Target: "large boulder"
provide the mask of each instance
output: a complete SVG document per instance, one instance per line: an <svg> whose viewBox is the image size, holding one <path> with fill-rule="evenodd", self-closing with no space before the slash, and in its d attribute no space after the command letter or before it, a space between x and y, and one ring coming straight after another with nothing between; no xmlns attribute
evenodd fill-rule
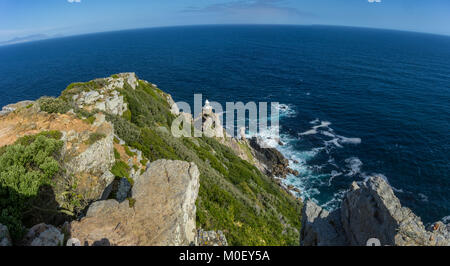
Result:
<svg viewBox="0 0 450 266"><path fill-rule="evenodd" d="M152 163L145 173L136 179L132 191L132 198L119 203L115 200L99 201L91 205L86 216L79 221L72 222L70 229L71 237L79 240L82 245L111 245L146 246L189 245L195 243L196 233L196 209L195 202L198 196L199 182L199 172L196 164L181 161L159 160Z"/></svg>
<svg viewBox="0 0 450 266"><path fill-rule="evenodd" d="M301 244L307 246L343 246L347 245L340 219L340 212L334 212L330 213L322 208L312 201L308 201L304 206L302 214L302 226L300 240L301 238Z"/></svg>
<svg viewBox="0 0 450 266"><path fill-rule="evenodd" d="M427 230L419 217L414 214L409 208L403 207L390 186L383 178L376 176L370 178L361 184L353 183L349 191L345 196L340 208L330 213L311 202L305 203L303 211L303 226L301 236L301 245L349 245L360 246L367 245L370 239L376 239L376 243L383 245L410 246L450 246L450 227L440 222L436 223Z"/></svg>
<svg viewBox="0 0 450 266"><path fill-rule="evenodd" d="M8 228L4 225L0 224L0 247L3 246L12 246L12 242L10 237Z"/></svg>
<svg viewBox="0 0 450 266"><path fill-rule="evenodd" d="M32 227L25 236L23 243L26 246L62 246L63 244L64 236L57 228L52 225L49 225L42 223Z"/></svg>

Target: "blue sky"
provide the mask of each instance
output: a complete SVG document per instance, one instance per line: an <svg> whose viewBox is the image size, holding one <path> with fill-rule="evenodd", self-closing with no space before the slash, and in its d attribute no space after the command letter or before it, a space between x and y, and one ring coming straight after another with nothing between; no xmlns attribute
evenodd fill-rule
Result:
<svg viewBox="0 0 450 266"><path fill-rule="evenodd" d="M356 26L382 28L417 31L450 35L450 0L445 0L0 0L0 41L4 41L14 38L37 34L60 35L70 35L104 31L161 26L208 24L317 24Z"/></svg>

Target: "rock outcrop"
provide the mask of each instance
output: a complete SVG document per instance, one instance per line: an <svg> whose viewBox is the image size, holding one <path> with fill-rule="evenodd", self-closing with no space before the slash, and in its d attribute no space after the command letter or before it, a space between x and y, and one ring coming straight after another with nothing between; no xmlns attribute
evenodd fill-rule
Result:
<svg viewBox="0 0 450 266"><path fill-rule="evenodd" d="M287 174L299 175L299 173L293 169L289 168L289 162L278 150L274 148L266 147L262 144L260 138L254 137L249 140L249 143L255 154L255 156L262 165L263 165L264 169L263 169L266 174L282 178L286 178Z"/></svg>
<svg viewBox="0 0 450 266"><path fill-rule="evenodd" d="M67 187L76 188L72 192L81 197L79 209L83 209L91 202L99 199L107 186L112 182L114 178L109 171L115 162L113 147L114 130L113 125L105 120L105 115L98 113L92 117L92 123L71 112L65 114L49 113L41 111L39 102L24 101L16 104L10 105L5 109L14 110L1 116L0 117L0 147L12 144L22 136L37 134L44 131L61 131L63 144L58 160L64 173L56 177L54 181L54 188L55 198L61 207L73 212L70 202L66 198Z"/></svg>
<svg viewBox="0 0 450 266"><path fill-rule="evenodd" d="M196 209L195 202L198 196L199 182L199 170L195 164L181 161L158 160L152 163L145 173L136 179L132 191L132 198L119 203L115 200L100 201L92 204L88 210L86 216L79 221L72 222L70 228L71 237L79 240L82 245L125 245L132 246L141 245L146 246L157 245L188 245L195 243L196 233Z"/></svg>
<svg viewBox="0 0 450 266"><path fill-rule="evenodd" d="M28 246L62 246L63 244L64 236L57 228L52 225L49 225L41 223L32 227L25 236L23 241L23 245Z"/></svg>
<svg viewBox="0 0 450 266"><path fill-rule="evenodd" d="M85 132L79 133L73 130L66 133L63 138L66 142L62 152L62 163L64 168L72 175L76 177L75 183L77 188L77 194L81 195L87 204L91 201L100 199L104 191L114 180L114 175L109 171L115 162L114 151L114 131L112 125L102 119L102 114L96 120L102 121L95 132L101 135L100 139L89 145L84 144L89 140L89 134L85 138ZM73 145L74 142L78 142L77 145ZM82 149L83 144L87 147ZM88 139L83 141L84 138Z"/></svg>
<svg viewBox="0 0 450 266"><path fill-rule="evenodd" d="M86 87L86 85L82 85L83 87L80 92L72 95L70 100L80 109L84 109L89 111L96 110L116 115L121 115L128 110L127 104L122 96L117 89L124 89L127 83L134 91L138 85L138 79L134 73L121 73L111 77L102 79L97 79L92 82L96 85L91 87ZM76 91L76 83L74 86Z"/></svg>
<svg viewBox="0 0 450 266"><path fill-rule="evenodd" d="M349 245L360 246L367 245L369 239L376 239L380 245L411 246L450 246L450 226L437 222L427 230L419 217L414 214L409 208L403 207L390 186L383 178L377 176L370 178L359 186L355 181L344 198L340 208L330 213L310 201L304 205L302 220L301 245L316 245L320 246L339 245Z"/></svg>
<svg viewBox="0 0 450 266"><path fill-rule="evenodd" d="M222 231L204 231L203 229L199 229L197 233L197 238L196 245L199 246L228 246L228 243L225 236Z"/></svg>
<svg viewBox="0 0 450 266"><path fill-rule="evenodd" d="M12 246L12 243L8 228L4 225L0 224L0 247L5 246Z"/></svg>

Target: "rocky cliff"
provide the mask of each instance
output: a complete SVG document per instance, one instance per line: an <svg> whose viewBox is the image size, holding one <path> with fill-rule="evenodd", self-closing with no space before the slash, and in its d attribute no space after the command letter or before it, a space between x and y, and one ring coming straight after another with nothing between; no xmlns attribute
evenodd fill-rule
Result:
<svg viewBox="0 0 450 266"><path fill-rule="evenodd" d="M4 107L0 113L0 194L2 211L0 217L0 245L229 245L298 245L300 222L299 216L301 203L278 185L271 176L282 174L274 165L283 165L283 158L270 156L262 164L261 157L246 139L230 138L218 124L218 116L205 107L202 116L194 119L190 114L180 112L171 96L147 81L139 80L134 73L123 73L104 78L70 84L57 98L43 97L35 101L26 101ZM201 119L204 131L213 126L213 133L224 132L223 136L206 136L199 138L173 136L170 132L172 123L179 115L193 122Z"/></svg>
<svg viewBox="0 0 450 266"><path fill-rule="evenodd" d="M360 184L354 182L342 201L341 207L331 213L323 209L310 200L304 206L303 211L301 237L301 244L307 246L338 246L345 245L364 246L370 244L397 246L450 246L450 226L439 222L433 224L427 230L419 217L414 214L409 208L403 207L390 186L383 178L375 176Z"/></svg>

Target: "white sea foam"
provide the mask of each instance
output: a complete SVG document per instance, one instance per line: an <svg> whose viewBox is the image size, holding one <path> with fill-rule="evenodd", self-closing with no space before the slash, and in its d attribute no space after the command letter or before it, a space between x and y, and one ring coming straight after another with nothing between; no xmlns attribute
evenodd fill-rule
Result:
<svg viewBox="0 0 450 266"><path fill-rule="evenodd" d="M450 223L450 216L445 216L447 217L444 217L440 220L445 224L446 224Z"/></svg>
<svg viewBox="0 0 450 266"><path fill-rule="evenodd" d="M361 167L363 164L359 158L355 157L350 157L345 160L346 165L347 163L347 168L349 168L349 170L346 175L349 176L353 176L360 173L361 169Z"/></svg>
<svg viewBox="0 0 450 266"><path fill-rule="evenodd" d="M361 142L361 138L349 138L341 136L337 136L339 137L339 141L340 143L349 144L360 144Z"/></svg>
<svg viewBox="0 0 450 266"><path fill-rule="evenodd" d="M331 183L335 177L341 176L343 173L333 170L332 170L330 178L328 181L328 186L332 187L331 186Z"/></svg>
<svg viewBox="0 0 450 266"><path fill-rule="evenodd" d="M299 134L300 135L311 135L316 134L318 133L317 129L321 128L325 128L331 125L331 122L326 121L322 121L319 125L314 126L309 130ZM315 124L321 121L317 120L315 120L310 122L311 124Z"/></svg>
<svg viewBox="0 0 450 266"><path fill-rule="evenodd" d="M279 179L285 187L291 185L299 189L300 193L291 191L292 194L304 200L307 199L315 200L319 196L321 187L331 187L333 183L341 176L350 176L356 180L362 177L367 178L367 174L361 171L363 164L359 158L355 157L346 158L344 169L339 166L334 159L331 152L336 147L343 148L343 145L360 144L361 138L350 138L335 134L334 130L330 127L331 122L316 119L310 122L311 128L303 133L299 133L297 137L287 134L281 134L279 139L274 138L274 130L278 130L278 128L270 128L266 131L257 134L266 143L273 147L277 148L289 161L289 166L300 173L299 176L288 175L286 179ZM324 146L320 147L316 147L309 150L298 150L298 144L301 144L305 137L319 133L325 137ZM347 190L339 190L332 195L327 202L321 204L321 206L329 210L338 207ZM325 152L329 154L329 158L325 164L315 165L309 164L320 152ZM329 169L330 166L335 169L327 173L323 169ZM398 193L403 191L393 188ZM287 106L280 109L289 110ZM383 176L379 174L372 174L371 176L376 175ZM281 143L285 145L278 145Z"/></svg>

